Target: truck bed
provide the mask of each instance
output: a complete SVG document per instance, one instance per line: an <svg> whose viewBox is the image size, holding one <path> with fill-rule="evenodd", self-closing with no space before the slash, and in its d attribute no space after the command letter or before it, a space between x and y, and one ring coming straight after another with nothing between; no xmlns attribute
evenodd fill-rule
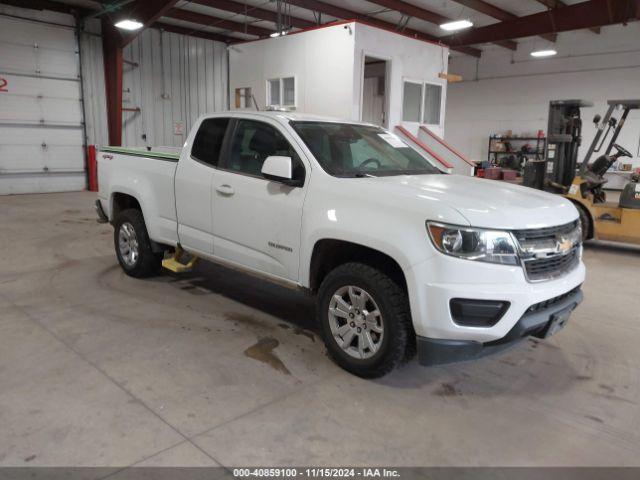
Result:
<svg viewBox="0 0 640 480"><path fill-rule="evenodd" d="M119 195L131 195L140 205L144 213L149 236L159 242L174 246L177 242L177 221L174 190L174 177L180 155L180 149L173 147L129 148L106 146L98 149L97 158L98 168L99 198L106 215L113 221L112 200L112 193L117 191Z"/></svg>

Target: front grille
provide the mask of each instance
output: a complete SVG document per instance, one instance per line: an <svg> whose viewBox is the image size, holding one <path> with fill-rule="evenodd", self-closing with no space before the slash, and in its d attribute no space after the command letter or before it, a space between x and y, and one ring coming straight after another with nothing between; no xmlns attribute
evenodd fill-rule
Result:
<svg viewBox="0 0 640 480"><path fill-rule="evenodd" d="M535 304L529 307L526 313L536 312L554 305L560 302L579 291L581 288L581 284L570 291L563 294L541 302Z"/></svg>
<svg viewBox="0 0 640 480"><path fill-rule="evenodd" d="M577 266L580 260L581 244L581 235L579 221L577 221L562 225L537 229L519 230L512 232L519 244L521 257L526 276L529 281L541 281L556 278L565 274Z"/></svg>
<svg viewBox="0 0 640 480"><path fill-rule="evenodd" d="M579 220L564 225L535 229L517 230L512 232L521 243L549 240L554 240L558 235L567 234L571 234L579 225Z"/></svg>
<svg viewBox="0 0 640 480"><path fill-rule="evenodd" d="M564 255L558 255L540 259L528 260L524 262L525 269L528 279L532 281L537 281L555 278L573 269L579 263L579 247L574 247L570 252Z"/></svg>

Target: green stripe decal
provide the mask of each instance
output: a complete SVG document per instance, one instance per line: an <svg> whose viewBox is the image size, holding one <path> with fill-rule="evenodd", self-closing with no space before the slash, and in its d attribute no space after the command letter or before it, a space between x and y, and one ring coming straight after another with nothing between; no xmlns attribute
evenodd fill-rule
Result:
<svg viewBox="0 0 640 480"><path fill-rule="evenodd" d="M171 161L178 162L180 155L178 154L155 152L136 150L119 147L105 147L99 149L100 152L113 153L133 156L154 158Z"/></svg>

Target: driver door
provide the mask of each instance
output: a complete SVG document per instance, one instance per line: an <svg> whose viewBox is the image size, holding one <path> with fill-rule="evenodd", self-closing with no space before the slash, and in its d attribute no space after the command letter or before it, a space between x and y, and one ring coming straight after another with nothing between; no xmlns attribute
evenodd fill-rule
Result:
<svg viewBox="0 0 640 480"><path fill-rule="evenodd" d="M293 140L286 131L282 130L274 120L234 119L227 147L214 174L213 189L213 223L215 256L250 269L292 281L298 281L302 212L307 182L301 187L293 187L263 178L261 174L262 165L267 157L275 155L292 157L294 177L304 179L308 169L293 145Z"/></svg>

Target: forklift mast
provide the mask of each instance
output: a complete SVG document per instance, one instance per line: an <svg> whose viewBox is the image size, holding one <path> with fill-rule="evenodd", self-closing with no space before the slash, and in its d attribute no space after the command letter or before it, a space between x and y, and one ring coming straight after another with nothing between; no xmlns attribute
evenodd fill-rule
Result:
<svg viewBox="0 0 640 480"><path fill-rule="evenodd" d="M549 102L549 110L547 136L546 173L545 189L558 193L571 185L576 172L578 151L581 143L582 124L581 113L581 107L592 107L593 103L582 100L558 100Z"/></svg>
<svg viewBox="0 0 640 480"><path fill-rule="evenodd" d="M590 161L593 154L598 152L606 140L610 130L613 130L613 135L603 155L609 155L624 125L630 110L640 109L640 99L634 99L630 100L609 100L607 112L601 122L599 115L593 120L596 124L597 132L580 167L580 175L584 174L588 167ZM622 113L617 121L611 116L616 108L622 109Z"/></svg>

